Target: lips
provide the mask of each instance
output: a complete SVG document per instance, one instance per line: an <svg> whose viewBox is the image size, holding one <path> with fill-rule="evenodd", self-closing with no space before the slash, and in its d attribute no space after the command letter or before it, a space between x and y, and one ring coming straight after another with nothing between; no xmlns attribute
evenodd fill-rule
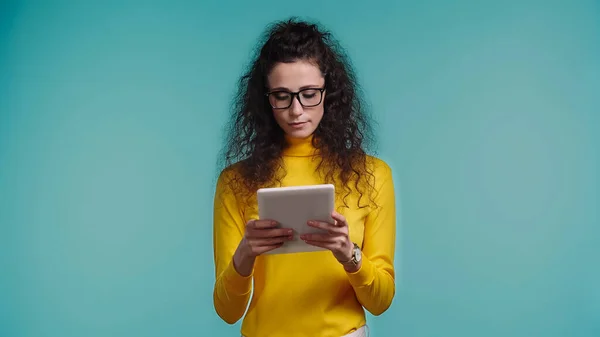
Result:
<svg viewBox="0 0 600 337"><path fill-rule="evenodd" d="M289 127L293 129L303 129L306 124L307 126L307 122L299 122L295 123L288 123Z"/></svg>

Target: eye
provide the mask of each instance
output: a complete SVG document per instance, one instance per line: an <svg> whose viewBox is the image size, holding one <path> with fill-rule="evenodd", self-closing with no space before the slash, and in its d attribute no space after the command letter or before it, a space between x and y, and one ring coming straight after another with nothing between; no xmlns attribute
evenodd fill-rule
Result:
<svg viewBox="0 0 600 337"><path fill-rule="evenodd" d="M309 90L305 90L302 92L302 96L307 99L309 99L313 98L317 95L318 91L319 90L311 89L307 89Z"/></svg>
<svg viewBox="0 0 600 337"><path fill-rule="evenodd" d="M275 98L275 99L281 101L288 100L290 96L290 94L286 92L276 92L271 95Z"/></svg>

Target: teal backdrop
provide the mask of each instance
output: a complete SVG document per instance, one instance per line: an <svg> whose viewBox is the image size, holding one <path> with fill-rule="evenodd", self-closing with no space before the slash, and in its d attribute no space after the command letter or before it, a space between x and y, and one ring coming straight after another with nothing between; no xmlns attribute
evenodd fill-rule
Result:
<svg viewBox="0 0 600 337"><path fill-rule="evenodd" d="M0 7L0 337L238 336L240 323L230 326L220 320L213 310L212 203L217 156L232 94L257 38L267 23L293 15L319 21L336 34L352 58L377 124L379 155L392 166L398 195L397 294L391 308L380 317L369 317L373 336L546 336L600 336L600 3L596 1L440 1L211 1L167 2L17 1L3 0Z"/></svg>

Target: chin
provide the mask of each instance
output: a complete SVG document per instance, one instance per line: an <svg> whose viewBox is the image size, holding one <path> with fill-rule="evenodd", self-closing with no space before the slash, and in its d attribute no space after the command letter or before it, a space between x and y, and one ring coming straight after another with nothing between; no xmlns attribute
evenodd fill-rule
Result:
<svg viewBox="0 0 600 337"><path fill-rule="evenodd" d="M308 137L313 133L312 130L288 130L287 134L289 137L296 138L306 138Z"/></svg>

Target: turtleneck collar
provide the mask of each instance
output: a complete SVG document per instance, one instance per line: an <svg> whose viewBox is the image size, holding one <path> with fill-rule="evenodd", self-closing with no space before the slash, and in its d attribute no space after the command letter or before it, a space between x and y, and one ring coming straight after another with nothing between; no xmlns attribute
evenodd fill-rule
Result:
<svg viewBox="0 0 600 337"><path fill-rule="evenodd" d="M285 140L288 146L284 149L282 154L285 156L300 157L305 157L312 156L316 155L316 148L312 145L313 138L313 134L305 138L293 138L285 134Z"/></svg>

